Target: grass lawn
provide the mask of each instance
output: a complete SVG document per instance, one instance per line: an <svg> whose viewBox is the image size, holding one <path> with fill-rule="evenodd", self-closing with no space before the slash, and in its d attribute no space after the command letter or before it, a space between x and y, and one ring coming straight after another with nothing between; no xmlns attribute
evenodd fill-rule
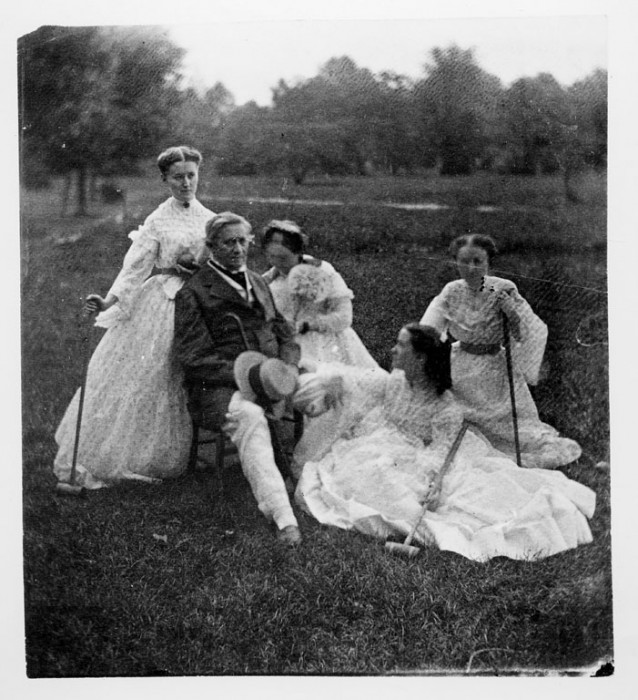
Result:
<svg viewBox="0 0 638 700"><path fill-rule="evenodd" d="M381 541L322 526L300 513L305 545L295 552L281 551L239 472L229 494L232 529L216 507L214 481L208 474L189 474L156 486L129 484L94 492L75 500L56 497L51 466L55 454L54 431L80 379L83 325L79 301L90 291L107 292L128 247L127 234L166 196L159 179L126 178L127 208L122 222L118 206L93 203L90 218L60 217L59 182L49 190L22 193L22 281L24 564L27 673L30 677L125 676L227 674L380 674L413 672L500 673L581 669L613 659L610 542L609 472L593 466L609 456L605 179L594 174L580 181L581 204L564 204L558 178L509 178L481 175L470 178L349 178L311 181L298 187L279 179L202 178L201 200L215 211L231 209L248 217L258 231L270 218L295 218L311 234L311 252L332 262L354 291L355 328L378 361L387 366L392 342L402 323L420 318L430 298L455 274L444 252L453 235L469 230L493 234L503 250L494 267L512 279L549 327L545 380L533 391L543 418L583 445L584 457L563 471L597 491L592 544L539 562L516 562L501 558L482 564L430 548L412 561L386 555ZM432 211L390 209L381 202L432 202L449 207ZM318 207L302 200L339 200L343 206ZM258 248L251 263L258 271L266 268ZM293 204L256 201L274 197L294 199Z"/></svg>

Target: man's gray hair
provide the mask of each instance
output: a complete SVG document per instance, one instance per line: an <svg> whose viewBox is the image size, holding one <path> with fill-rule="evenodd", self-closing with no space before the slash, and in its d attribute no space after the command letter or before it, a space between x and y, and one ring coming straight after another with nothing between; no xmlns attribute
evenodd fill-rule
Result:
<svg viewBox="0 0 638 700"><path fill-rule="evenodd" d="M205 227L206 235L206 241L207 245L215 244L221 232L225 226L239 224L244 228L247 237L253 238L251 225L244 217L228 211L217 214L212 218L208 220Z"/></svg>

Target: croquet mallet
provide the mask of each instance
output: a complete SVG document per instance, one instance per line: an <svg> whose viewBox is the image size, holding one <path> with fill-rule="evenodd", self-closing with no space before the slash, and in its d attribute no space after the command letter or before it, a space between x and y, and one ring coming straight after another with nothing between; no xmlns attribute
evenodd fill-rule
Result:
<svg viewBox="0 0 638 700"><path fill-rule="evenodd" d="M503 312L503 331L505 352L510 394L514 435L516 458L517 466L522 467L518 426L513 373L513 366L511 350L511 339L509 329L509 320L506 314Z"/></svg>
<svg viewBox="0 0 638 700"><path fill-rule="evenodd" d="M81 383L77 417L75 438L71 469L69 482L59 482L56 486L56 493L63 495L82 496L85 492L84 488L76 483L76 472L83 408L88 370L88 367L91 356L90 342L92 334L93 320L93 314L90 314L88 330L84 339L84 351L83 374Z"/></svg>
<svg viewBox="0 0 638 700"><path fill-rule="evenodd" d="M411 557L416 556L420 550L418 547L411 545L412 540L427 511L431 509L431 505L427 495L421 512L416 522L407 536L403 543L395 542L385 542L385 548L389 551ZM435 490L440 490L442 481L450 466L460 446L468 426L467 422L464 420L452 445L449 450L444 462L435 479L431 484L427 494L432 492L433 486L437 486Z"/></svg>

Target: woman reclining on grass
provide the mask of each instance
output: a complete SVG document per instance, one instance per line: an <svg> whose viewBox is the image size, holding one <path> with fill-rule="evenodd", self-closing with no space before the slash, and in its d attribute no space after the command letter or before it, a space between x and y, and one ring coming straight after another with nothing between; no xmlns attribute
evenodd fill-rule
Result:
<svg viewBox="0 0 638 700"><path fill-rule="evenodd" d="M322 523L353 529L382 538L407 534L418 519L426 497L431 507L415 533L415 540L480 561L497 556L531 560L546 557L593 540L588 524L595 507L595 493L558 472L520 468L504 454L495 450L479 432L471 428L465 434L452 465L437 488L437 475L463 422L463 414L450 393L450 346L440 340L437 329L411 324L403 328L392 351L394 369L389 373L381 369L363 370L342 365L323 365L315 372L304 375L295 399L296 407L310 415L320 414L326 407L340 402L338 430L305 463L296 491L297 502Z"/></svg>

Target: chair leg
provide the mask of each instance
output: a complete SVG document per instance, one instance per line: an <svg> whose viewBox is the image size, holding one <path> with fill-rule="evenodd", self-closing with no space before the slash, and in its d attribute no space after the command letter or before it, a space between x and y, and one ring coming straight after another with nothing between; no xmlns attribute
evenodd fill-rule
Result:
<svg viewBox="0 0 638 700"><path fill-rule="evenodd" d="M194 422L192 425L192 439L190 449L188 465L188 470L193 472L196 468L198 455L198 450L199 428Z"/></svg>
<svg viewBox="0 0 638 700"><path fill-rule="evenodd" d="M294 437L293 437L295 445L300 441L303 435L304 427L304 421L303 414L299 411L295 410L293 413L294 429Z"/></svg>

